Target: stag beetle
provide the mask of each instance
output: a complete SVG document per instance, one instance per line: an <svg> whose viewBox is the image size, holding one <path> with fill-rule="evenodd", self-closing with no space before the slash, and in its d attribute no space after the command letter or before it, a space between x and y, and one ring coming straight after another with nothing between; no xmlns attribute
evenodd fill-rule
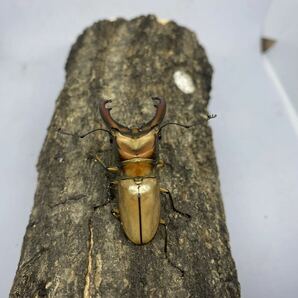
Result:
<svg viewBox="0 0 298 298"><path fill-rule="evenodd" d="M167 193L171 199L173 207L174 206L172 198L168 190L160 187L158 172L158 168L162 167L164 163L158 159L158 141L160 134L160 125L166 113L166 103L164 99L152 98L158 101L156 108L156 114L148 123L139 128L128 128L120 124L113 120L110 114L110 108L106 108L106 104L112 101L101 101L99 107L100 114L102 118L112 135L119 162L119 167L105 167L109 171L118 174L118 179L114 182L117 187L117 192L119 208L119 217L125 233L129 240L136 244L145 244L151 241L155 235L160 223L160 192ZM181 212L178 212L182 215L189 217L189 215Z"/></svg>
<svg viewBox="0 0 298 298"><path fill-rule="evenodd" d="M160 219L160 193L165 193L170 199L173 210L186 218L190 218L189 214L182 212L175 208L172 196L168 189L160 187L160 182L158 171L165 163L159 159L158 148L158 142L161 136L161 132L164 127L168 125L177 125L185 128L189 128L202 123L202 121L191 125L186 125L173 122L169 122L162 124L163 119L166 113L166 101L158 97L152 97L153 100L157 102L155 115L148 123L138 128L129 128L122 125L115 121L111 116L110 111L112 109L105 106L112 100L101 100L99 104L99 112L104 122L108 129L99 128L79 136L82 138L92 133L100 130L106 132L110 135L114 150L117 156L118 163L116 167L107 167L98 155L95 159L109 172L117 175L117 178L111 183L116 185L119 209L114 211L113 214L120 219L124 231L128 239L134 243L141 245L150 242L154 237L160 224L164 224L167 234L167 228L164 221ZM206 121L217 116L215 115L208 115Z"/></svg>

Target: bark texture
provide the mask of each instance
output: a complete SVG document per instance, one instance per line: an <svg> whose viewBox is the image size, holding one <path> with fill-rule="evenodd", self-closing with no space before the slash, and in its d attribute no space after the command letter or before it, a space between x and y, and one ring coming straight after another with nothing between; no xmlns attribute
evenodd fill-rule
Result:
<svg viewBox="0 0 298 298"><path fill-rule="evenodd" d="M203 48L198 44L195 34L173 22L161 23L153 16L142 16L132 20L100 21L84 31L72 48L66 66L66 83L56 103L56 108L38 162L38 184L34 204L25 236L20 261L10 295L14 297L228 297L240 297L240 290L234 262L231 255L219 183L211 130L207 123L188 130L174 126L169 126L163 130L163 137L160 143L160 155L170 165L161 171L161 185L171 190L177 208L192 215L189 221L173 212L167 199L162 199L162 217L168 224L168 261L164 253L165 231L160 227L153 241L143 246L134 245L126 239L118 220L112 216L111 209L117 206L117 201L103 205L112 194L109 188L109 178L94 157L98 153L107 164L113 164L113 155L109 148L109 137L99 131L83 139L61 134L57 130L80 133L99 127L102 123L98 111L98 98L113 99L112 116L126 126L137 126L149 120L155 111L150 96L159 96L165 98L168 106L166 120L184 123L191 123L201 120L206 115L211 85L212 70ZM185 271L183 277L177 267Z"/></svg>

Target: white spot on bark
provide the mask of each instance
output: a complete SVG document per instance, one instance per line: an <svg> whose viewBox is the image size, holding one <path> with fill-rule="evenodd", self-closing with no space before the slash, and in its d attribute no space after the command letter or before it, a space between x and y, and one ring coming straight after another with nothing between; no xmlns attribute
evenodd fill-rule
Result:
<svg viewBox="0 0 298 298"><path fill-rule="evenodd" d="M175 72L173 76L174 80L175 83L180 90L184 93L189 94L194 92L195 91L195 87L192 79L190 75L183 71L179 70Z"/></svg>

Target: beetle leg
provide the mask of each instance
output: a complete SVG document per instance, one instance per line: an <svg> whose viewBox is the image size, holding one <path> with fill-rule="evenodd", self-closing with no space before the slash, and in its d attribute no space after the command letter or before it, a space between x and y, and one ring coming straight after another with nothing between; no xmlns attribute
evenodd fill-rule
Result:
<svg viewBox="0 0 298 298"><path fill-rule="evenodd" d="M94 205L93 208L94 210L104 207L113 201L114 198L112 197L113 198L109 198L103 203L98 205Z"/></svg>
<svg viewBox="0 0 298 298"><path fill-rule="evenodd" d="M156 167L157 169L161 169L165 167L165 166L169 166L171 170L173 170L173 166L169 163L161 159L157 162Z"/></svg>
<svg viewBox="0 0 298 298"><path fill-rule="evenodd" d="M104 207L113 201L115 198L111 193L111 189L113 186L118 184L118 181L111 181L109 187L109 192L108 190L109 195L108 199L103 203L98 205L93 206L93 208L94 210Z"/></svg>
<svg viewBox="0 0 298 298"><path fill-rule="evenodd" d="M162 219L160 219L160 224L164 226L165 230L165 237L164 252L167 260L170 264L172 266L178 270L180 271L182 278L184 275L184 270L183 270L172 262L169 257L168 254L168 246L167 248L168 242L168 228L166 222Z"/></svg>
<svg viewBox="0 0 298 298"><path fill-rule="evenodd" d="M119 168L117 167L107 167L98 155L96 155L96 159L104 169L110 173L117 173L119 172Z"/></svg>
<svg viewBox="0 0 298 298"><path fill-rule="evenodd" d="M186 218L190 218L192 217L188 214L178 210L178 208L177 210L174 204L173 198L169 190L165 188L160 188L160 192L168 195L169 198L171 202L172 209L176 212L183 216L188 217Z"/></svg>

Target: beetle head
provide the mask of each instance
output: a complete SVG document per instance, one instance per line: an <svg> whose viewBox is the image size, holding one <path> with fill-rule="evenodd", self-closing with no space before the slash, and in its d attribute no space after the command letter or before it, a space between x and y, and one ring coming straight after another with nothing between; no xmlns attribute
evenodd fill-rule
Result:
<svg viewBox="0 0 298 298"><path fill-rule="evenodd" d="M110 112L111 108L107 108L106 104L112 101L101 101L99 108L102 119L109 128L116 142L118 151L121 159L125 160L138 157L143 158L152 158L156 151L157 140L159 132L159 127L165 115L166 111L166 103L164 99L154 97L151 99L158 101L158 103L154 105L156 107L156 111L154 116L149 122L142 126L138 128L138 127L129 128L122 125L117 122L111 117Z"/></svg>

